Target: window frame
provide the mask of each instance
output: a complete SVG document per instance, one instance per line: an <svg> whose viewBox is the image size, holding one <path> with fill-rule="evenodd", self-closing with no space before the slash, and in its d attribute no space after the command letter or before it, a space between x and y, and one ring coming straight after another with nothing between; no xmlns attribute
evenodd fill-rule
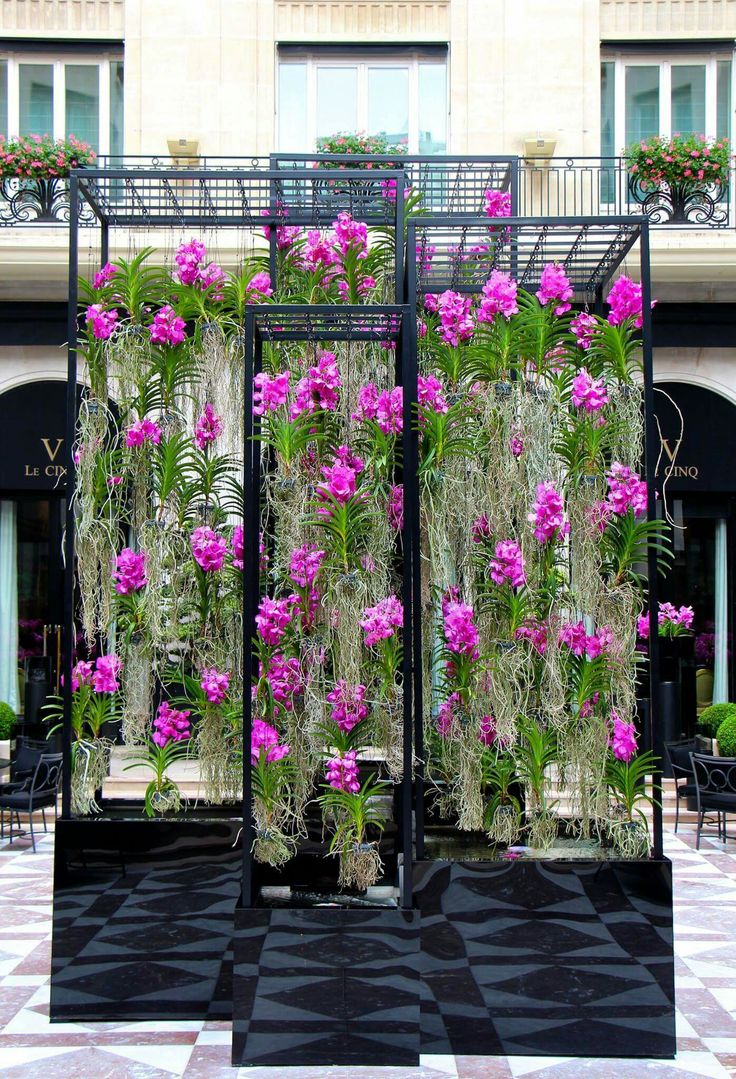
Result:
<svg viewBox="0 0 736 1079"><path fill-rule="evenodd" d="M40 135L49 134L55 139L65 138L68 133L65 126L66 100L66 65L87 66L96 68L98 72L98 94L99 110L97 155L106 155L110 153L111 103L111 64L125 61L122 49L105 51L93 54L71 51L51 54L38 51L5 49L0 54L0 60L7 60L8 114L8 137L12 138L20 134L20 65L43 65L52 67L53 105L51 132L33 132Z"/></svg>
<svg viewBox="0 0 736 1079"><path fill-rule="evenodd" d="M672 137L672 67L701 65L705 66L705 131L697 134L704 134L708 138L716 138L717 128L717 114L718 62L726 60L731 62L731 106L729 116L729 139L734 135L734 50L720 49L674 52L670 51L665 56L662 51L639 51L613 50L602 48L600 57L601 63L612 62L614 66L614 147L617 156L626 146L626 67L657 67L659 71L659 136Z"/></svg>
<svg viewBox="0 0 736 1079"><path fill-rule="evenodd" d="M375 55L368 50L352 49L323 53L318 50L288 48L288 52L276 51L275 103L274 114L274 142L280 152L316 152L317 88L317 68L322 67L344 68L357 66L357 120L356 131L368 131L368 69L376 67L407 69L409 73L408 120L408 138L407 153L414 155L419 154L419 70L421 65L442 66L445 71L445 150L437 153L449 153L450 137L450 103L449 50L442 56L433 57L419 49L398 50ZM285 147L280 145L280 67L295 64L306 64L306 91L307 101L306 150L296 150L293 146Z"/></svg>

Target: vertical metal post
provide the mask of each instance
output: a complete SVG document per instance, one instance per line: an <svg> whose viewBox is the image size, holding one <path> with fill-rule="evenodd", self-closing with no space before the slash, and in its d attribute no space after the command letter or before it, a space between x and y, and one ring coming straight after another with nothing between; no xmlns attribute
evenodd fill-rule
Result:
<svg viewBox="0 0 736 1079"><path fill-rule="evenodd" d="M260 366L261 341L257 339L254 311L248 309L245 322L244 391L244 418L243 525L244 535L243 598L243 790L242 904L245 908L253 905L252 853L253 833L251 754L252 706L251 687L255 661L254 644L259 586L259 514L260 446L254 441L253 402L253 380L256 367Z"/></svg>
<svg viewBox="0 0 736 1079"><path fill-rule="evenodd" d="M100 235L101 252L100 257L100 265L103 266L109 261L109 225L107 219L105 219L101 222Z"/></svg>
<svg viewBox="0 0 736 1079"><path fill-rule="evenodd" d="M73 510L73 500L75 481L74 443L77 414L77 374L78 230L79 193L77 177L72 173L70 177L70 221L69 238L67 331L68 359L66 406L66 434L64 451L66 468L64 554L63 606L64 614L63 651L63 719L61 740L63 757L62 788L62 818L71 817L72 741L72 674L75 639L74 631L75 532Z"/></svg>
<svg viewBox="0 0 736 1079"><path fill-rule="evenodd" d="M401 176L397 179L396 190L395 238L394 303L401 304L403 297L403 269L404 229L405 218L404 207L404 197L406 182L406 174L402 169Z"/></svg>
<svg viewBox="0 0 736 1079"><path fill-rule="evenodd" d="M645 473L647 489L647 516L650 521L656 520L657 508L655 481L655 471L658 458L658 435L654 414L654 398L650 264L649 223L645 219L641 224L640 261L642 292L642 335L645 425ZM649 707L649 745L654 749L660 721L660 676L659 665L660 655L659 638L656 628L658 624L658 605L657 552L650 548L647 561L648 587L648 604L650 624L654 629L649 635L650 692ZM662 774L659 768L653 775L653 849L655 858L662 858L663 848L662 793Z"/></svg>
<svg viewBox="0 0 736 1079"><path fill-rule="evenodd" d="M413 670L414 660L413 640L417 622L417 614L414 610L413 575L413 537L418 528L418 522L411 510L417 482L417 434L416 430L417 388L416 354L412 355L411 325L416 335L416 309L405 306L401 318L401 326L397 347L400 351L401 383L403 392L402 471L404 495L404 506L402 538L402 596L404 612L402 665L403 697L403 772L401 788L403 869L401 895L401 905L405 908L412 908L413 886L412 820L412 774L414 758L413 718L414 688Z"/></svg>
<svg viewBox="0 0 736 1079"><path fill-rule="evenodd" d="M521 216L519 204L520 176L520 160L517 154L512 160L509 167L510 171L511 217L516 217Z"/></svg>
<svg viewBox="0 0 736 1079"><path fill-rule="evenodd" d="M421 542L418 467L418 429L414 414L410 416L405 412L404 433L410 427L409 458L404 460L404 520L412 522L410 533L413 619L412 634L412 682L414 705L414 731L415 855L417 860L424 858L424 754L422 662ZM406 336L404 383L410 390L416 412L418 367L417 303L416 226L411 222L407 230L405 296L408 310L404 332Z"/></svg>

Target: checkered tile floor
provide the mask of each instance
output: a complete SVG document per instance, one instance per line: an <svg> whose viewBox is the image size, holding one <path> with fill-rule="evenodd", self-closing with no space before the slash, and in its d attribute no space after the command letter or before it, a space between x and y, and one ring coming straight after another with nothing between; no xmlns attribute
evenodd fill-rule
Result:
<svg viewBox="0 0 736 1079"><path fill-rule="evenodd" d="M34 856L26 839L0 843L0 1079L186 1079L379 1079L581 1079L640 1079L736 1079L736 823L726 846L714 838L703 838L700 853L695 850L694 814L683 814L677 836L673 835L674 803L670 788L665 800L666 852L674 862L678 1057L674 1062L515 1057L511 1058L425 1057L418 1069L328 1068L248 1068L237 1072L229 1066L230 1024L222 1023L48 1024L51 912L52 833L43 837Z"/></svg>

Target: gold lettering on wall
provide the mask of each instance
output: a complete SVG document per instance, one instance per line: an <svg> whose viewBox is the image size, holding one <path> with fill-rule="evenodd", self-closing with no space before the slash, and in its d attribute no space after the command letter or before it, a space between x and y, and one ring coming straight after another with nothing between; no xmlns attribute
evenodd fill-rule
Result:
<svg viewBox="0 0 736 1079"><path fill-rule="evenodd" d="M64 441L64 438L57 438L55 447L52 452L49 438L41 438L41 441L45 448L48 456L52 463L53 463Z"/></svg>

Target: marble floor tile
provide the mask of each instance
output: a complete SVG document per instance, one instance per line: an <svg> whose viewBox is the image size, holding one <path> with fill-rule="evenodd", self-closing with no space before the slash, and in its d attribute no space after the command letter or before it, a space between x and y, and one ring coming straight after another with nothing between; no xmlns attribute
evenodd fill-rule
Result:
<svg viewBox="0 0 736 1079"><path fill-rule="evenodd" d="M714 837L702 838L700 851L696 851L694 821L685 815L675 836L672 789L665 787L665 852L673 859L676 954L678 1055L674 1061L534 1058L422 1057L417 1068L231 1068L229 1022L52 1023L48 1020L53 833L42 836L35 856L27 839L0 843L0 1079L692 1079L736 1079L736 836L725 845Z"/></svg>

